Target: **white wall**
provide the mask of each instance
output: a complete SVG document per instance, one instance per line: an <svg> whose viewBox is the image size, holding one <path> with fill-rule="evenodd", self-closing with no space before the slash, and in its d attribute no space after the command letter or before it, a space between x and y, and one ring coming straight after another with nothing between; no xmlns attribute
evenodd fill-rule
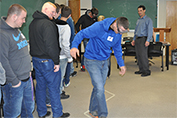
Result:
<svg viewBox="0 0 177 118"><path fill-rule="evenodd" d="M60 4L58 5L63 4L68 6L68 0L55 0L55 4L56 3Z"/></svg>
<svg viewBox="0 0 177 118"><path fill-rule="evenodd" d="M81 8L80 15L81 15L85 14L86 10L81 10L84 9L92 9L92 0L80 0L80 10Z"/></svg>

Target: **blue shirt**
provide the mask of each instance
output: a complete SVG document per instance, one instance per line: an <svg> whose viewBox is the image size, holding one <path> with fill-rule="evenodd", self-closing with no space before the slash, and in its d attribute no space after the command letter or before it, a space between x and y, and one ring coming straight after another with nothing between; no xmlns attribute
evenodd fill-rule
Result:
<svg viewBox="0 0 177 118"><path fill-rule="evenodd" d="M137 21L135 30L134 35L134 39L133 40L137 39L135 38L138 37L147 36L147 40L149 43L152 38L153 32L153 23L151 19L152 18L150 18L145 15L144 17L138 19Z"/></svg>
<svg viewBox="0 0 177 118"><path fill-rule="evenodd" d="M70 27L71 31L70 43L70 47L71 47L71 43L73 40L75 35L75 31L74 24L72 17L69 17L66 22L67 22ZM60 16L57 18L60 19L61 17L61 13Z"/></svg>
<svg viewBox="0 0 177 118"><path fill-rule="evenodd" d="M77 33L72 43L72 47L78 48L78 46L84 38L88 38L89 40L89 41L86 47L84 55L87 58L93 60L101 60L99 61L105 60L109 58L112 52L111 47L114 51L114 54L118 63L120 67L124 66L124 62L122 58L122 52L121 39L122 35L118 33L117 35L113 30L109 29L111 24L117 19L115 18L107 18L102 21L98 22L96 22L90 26L84 29L83 29Z"/></svg>

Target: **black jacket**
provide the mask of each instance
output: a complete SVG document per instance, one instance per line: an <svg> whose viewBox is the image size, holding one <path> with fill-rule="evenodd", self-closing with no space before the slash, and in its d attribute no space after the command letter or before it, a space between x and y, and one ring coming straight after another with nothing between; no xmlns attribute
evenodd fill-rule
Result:
<svg viewBox="0 0 177 118"><path fill-rule="evenodd" d="M90 11L91 13L91 10L87 10L84 15L81 16L75 25L76 31L78 32L81 30L79 28L81 24L81 29L83 29L91 25L95 22L97 21L97 17L93 18L91 18L88 14Z"/></svg>
<svg viewBox="0 0 177 118"><path fill-rule="evenodd" d="M36 57L43 59L52 59L55 65L58 65L59 63L59 56L60 50L59 45L58 32L56 24L48 18L48 16L39 11L36 11L33 15L34 20L30 23L29 28L29 36L30 52L31 56Z"/></svg>

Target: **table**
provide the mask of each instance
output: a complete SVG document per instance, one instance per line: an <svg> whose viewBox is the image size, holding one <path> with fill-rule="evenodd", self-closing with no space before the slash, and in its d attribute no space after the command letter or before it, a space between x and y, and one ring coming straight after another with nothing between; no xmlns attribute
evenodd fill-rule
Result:
<svg viewBox="0 0 177 118"><path fill-rule="evenodd" d="M166 47L166 65L168 71L169 69L169 46L170 46L172 45L168 42L164 41L162 41L164 47Z"/></svg>

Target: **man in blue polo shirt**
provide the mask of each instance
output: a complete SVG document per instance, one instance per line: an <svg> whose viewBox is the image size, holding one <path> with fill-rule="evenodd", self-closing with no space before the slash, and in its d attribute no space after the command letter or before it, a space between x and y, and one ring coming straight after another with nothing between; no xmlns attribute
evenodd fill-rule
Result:
<svg viewBox="0 0 177 118"><path fill-rule="evenodd" d="M141 5L138 8L138 13L140 17L137 21L135 30L134 34L134 38L132 42L132 45L135 46L135 49L138 62L139 70L134 73L137 74L141 74L142 77L148 76L152 73L151 72L149 69L148 53L148 49L149 43L152 37L153 31L153 24L151 19L145 15L146 10L145 6Z"/></svg>

